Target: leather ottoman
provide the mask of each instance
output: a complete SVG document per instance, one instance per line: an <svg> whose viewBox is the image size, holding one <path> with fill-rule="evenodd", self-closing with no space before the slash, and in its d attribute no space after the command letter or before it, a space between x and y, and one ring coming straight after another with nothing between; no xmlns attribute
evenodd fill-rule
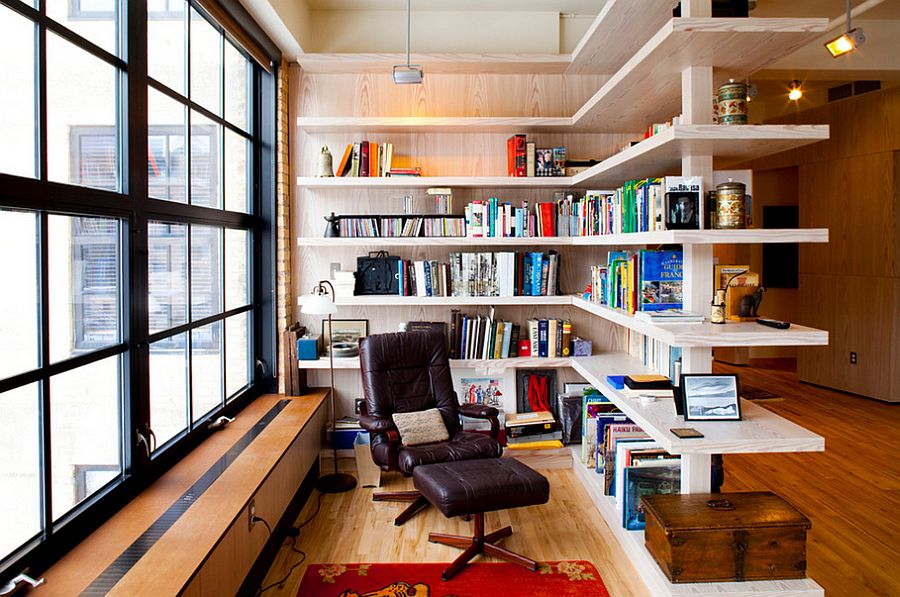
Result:
<svg viewBox="0 0 900 597"><path fill-rule="evenodd" d="M475 530L473 537L429 533L429 541L454 546L465 550L442 574L442 579L448 580L461 570L476 555L483 553L518 564L533 571L537 569L537 562L498 546L496 542L511 535L512 530L509 526L485 535L484 530L484 512L543 504L549 500L549 483L545 477L513 458L495 458L420 465L413 470L414 485L421 495L448 517L471 514L474 518Z"/></svg>

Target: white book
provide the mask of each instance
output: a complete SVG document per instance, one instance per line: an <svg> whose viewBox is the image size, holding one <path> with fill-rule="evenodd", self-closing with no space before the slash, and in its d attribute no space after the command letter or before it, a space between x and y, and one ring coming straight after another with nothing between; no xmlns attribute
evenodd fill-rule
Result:
<svg viewBox="0 0 900 597"><path fill-rule="evenodd" d="M625 457L627 451L642 449L660 448L661 446L654 441L642 440L633 440L629 438L620 438L616 443L615 466L614 472L615 472L614 482L615 486L615 502L617 511L622 511L623 507Z"/></svg>

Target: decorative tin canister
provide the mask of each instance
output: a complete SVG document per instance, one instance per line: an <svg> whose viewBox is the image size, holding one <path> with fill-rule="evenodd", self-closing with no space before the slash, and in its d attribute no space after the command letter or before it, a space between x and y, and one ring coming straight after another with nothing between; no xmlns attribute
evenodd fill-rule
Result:
<svg viewBox="0 0 900 597"><path fill-rule="evenodd" d="M733 181L729 179L729 181L716 186L716 210L715 227L721 229L735 229L746 228L746 215L745 202L746 188L743 183Z"/></svg>
<svg viewBox="0 0 900 597"><path fill-rule="evenodd" d="M723 125L742 124L747 124L747 85L743 82L736 82L731 78L728 83L721 85L718 90L718 123Z"/></svg>

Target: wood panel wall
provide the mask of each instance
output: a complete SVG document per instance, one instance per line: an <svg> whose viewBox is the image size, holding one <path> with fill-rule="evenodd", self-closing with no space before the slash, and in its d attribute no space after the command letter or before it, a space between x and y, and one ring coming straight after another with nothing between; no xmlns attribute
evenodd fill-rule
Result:
<svg viewBox="0 0 900 597"><path fill-rule="evenodd" d="M477 74L426 74L423 85L394 85L389 74L312 74L295 67L291 72L293 121L299 116L571 116L605 80L597 76ZM317 155L326 144L337 162L348 143L363 140L394 143L395 164L420 166L428 176L506 175L506 138L518 132L498 133L373 133L363 130L350 133L312 133L296 130L291 159L294 176L315 176ZM434 213L423 190L369 189L311 189L295 187L293 214L294 237L324 236L325 216L331 212L342 214L401 213L403 195L412 195L416 212ZM329 278L330 263L339 263L343 270L355 270L357 256L378 248L377 238L369 248L298 247L293 243L294 296L307 294L317 281ZM594 341L594 350L621 350L623 334L619 328L573 308L507 307L496 311L496 317L522 323L531 317L556 317L572 319L575 333ZM395 332L401 322L420 320L449 322L450 307L340 307L336 318L369 320L369 333ZM569 157L602 159L616 152L635 136L549 133L528 135L539 146L566 145ZM583 289L589 282L589 264L605 261L606 249L583 247L561 250L561 289L569 294ZM518 202L526 199L531 203L552 198L552 190L479 188L453 190L454 212L461 214L467 202L492 197ZM358 370L336 371L338 415L352 412L353 399L362 396ZM395 248L390 253L408 259L438 259L446 262L451 249L438 247ZM301 315L295 301L295 318L315 331L321 331L321 319ZM311 383L328 384L328 371L310 372ZM487 314L487 307L462 309L465 314ZM572 371L560 371L560 380L579 379Z"/></svg>
<svg viewBox="0 0 900 597"><path fill-rule="evenodd" d="M800 245L800 286L797 322L831 331L829 346L798 349L798 376L806 381L886 401L900 401L900 238L900 89L894 88L847 99L771 121L779 123L830 123L831 140L754 161L750 166L759 174L797 168L801 227L829 227L831 241L826 245ZM850 351L857 353L858 364L850 364Z"/></svg>

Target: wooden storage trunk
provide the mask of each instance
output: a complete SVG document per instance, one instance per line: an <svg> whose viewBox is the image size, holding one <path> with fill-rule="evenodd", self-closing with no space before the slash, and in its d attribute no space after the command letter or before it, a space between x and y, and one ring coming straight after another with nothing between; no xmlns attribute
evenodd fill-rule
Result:
<svg viewBox="0 0 900 597"><path fill-rule="evenodd" d="M811 525L807 518L788 503L771 492L749 492L745 493L711 494L657 495L644 497L646 527L644 544L672 583L787 579L806 577L806 534Z"/></svg>

